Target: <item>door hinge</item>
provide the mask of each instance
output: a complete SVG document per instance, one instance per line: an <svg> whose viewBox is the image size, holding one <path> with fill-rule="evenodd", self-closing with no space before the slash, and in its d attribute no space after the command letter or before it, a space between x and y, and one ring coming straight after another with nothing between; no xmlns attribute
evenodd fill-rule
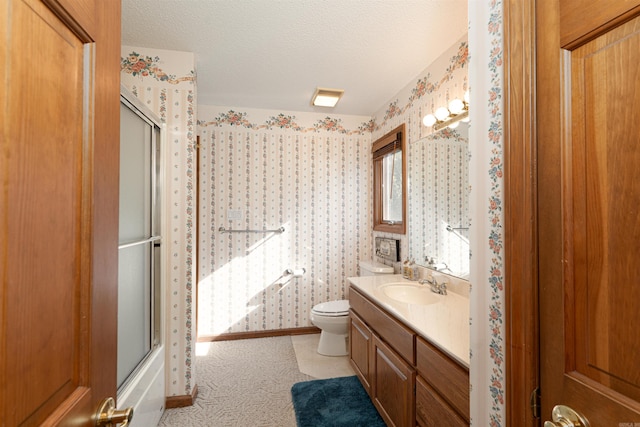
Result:
<svg viewBox="0 0 640 427"><path fill-rule="evenodd" d="M531 393L530 398L530 405L532 413L533 418L540 418L541 405L541 401L540 390L537 386Z"/></svg>

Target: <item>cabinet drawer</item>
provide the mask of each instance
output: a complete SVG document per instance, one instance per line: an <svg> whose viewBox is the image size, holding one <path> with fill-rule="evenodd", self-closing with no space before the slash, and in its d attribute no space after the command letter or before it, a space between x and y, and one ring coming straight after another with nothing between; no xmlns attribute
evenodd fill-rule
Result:
<svg viewBox="0 0 640 427"><path fill-rule="evenodd" d="M423 427L468 427L469 423L466 421L443 400L421 377L416 377L416 420L418 424Z"/></svg>
<svg viewBox="0 0 640 427"><path fill-rule="evenodd" d="M350 307L355 312L380 336L399 354L412 365L415 365L415 353L414 349L415 333L391 317L361 294L351 286L349 294Z"/></svg>
<svg viewBox="0 0 640 427"><path fill-rule="evenodd" d="M442 397L469 422L470 416L469 376L468 370L452 360L450 358L420 337L416 338L416 348L417 368L418 374L424 378Z"/></svg>

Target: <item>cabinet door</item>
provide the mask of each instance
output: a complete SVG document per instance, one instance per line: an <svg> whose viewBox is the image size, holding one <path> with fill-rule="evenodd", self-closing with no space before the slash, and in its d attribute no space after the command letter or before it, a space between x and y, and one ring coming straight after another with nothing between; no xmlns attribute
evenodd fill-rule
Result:
<svg viewBox="0 0 640 427"><path fill-rule="evenodd" d="M417 338L416 343L417 375L431 385L446 402L468 421L470 420L470 401L469 390L470 390L468 370L452 360L446 355L429 343L421 338Z"/></svg>
<svg viewBox="0 0 640 427"><path fill-rule="evenodd" d="M432 389L419 375L416 380L416 419L419 426L424 427L467 427L470 425L440 397L434 389Z"/></svg>
<svg viewBox="0 0 640 427"><path fill-rule="evenodd" d="M349 341L350 351L350 362L367 393L371 396L371 369L370 358L372 343L372 331L355 313L351 312L350 319Z"/></svg>
<svg viewBox="0 0 640 427"><path fill-rule="evenodd" d="M376 407L388 426L405 427L415 427L415 400L414 391L416 375L414 369L375 335L373 335L372 359L373 364L372 385L372 399Z"/></svg>

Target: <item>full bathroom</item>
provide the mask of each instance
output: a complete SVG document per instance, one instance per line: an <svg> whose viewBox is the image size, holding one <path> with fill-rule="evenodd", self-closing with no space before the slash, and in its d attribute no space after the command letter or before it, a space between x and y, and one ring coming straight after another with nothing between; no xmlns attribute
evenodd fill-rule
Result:
<svg viewBox="0 0 640 427"><path fill-rule="evenodd" d="M350 277L384 276L407 281L406 266L411 263L411 285L427 289L433 279L448 287L448 300L468 301L445 317L458 316L453 330L439 328L431 334L459 338L443 348L468 375L469 361L470 224L471 220L469 172L470 57L465 6L455 14L458 35L449 34L450 45L439 46L437 55L416 75L398 86L399 91L368 115L336 114L329 108L315 107L311 112L212 104L201 96L196 53L131 45L123 38L121 70L121 85L166 122L166 175L168 232L171 236L166 281L168 331L166 368L167 408L197 399L199 345L221 341L321 333L316 353L329 357L350 357ZM439 129L425 122L425 117L455 100L462 103L464 114ZM397 133L382 160L376 163L375 142ZM377 186L393 190L380 216L376 208ZM466 403L456 416L469 421L468 389ZM399 217L379 219L388 213Z"/></svg>
<svg viewBox="0 0 640 427"><path fill-rule="evenodd" d="M2 425L164 426L257 425L287 427L418 425L489 426L640 425L639 343L637 209L640 204L637 105L640 0L553 0L542 2L441 0L8 0L0 2L2 111L0 219L0 419Z"/></svg>

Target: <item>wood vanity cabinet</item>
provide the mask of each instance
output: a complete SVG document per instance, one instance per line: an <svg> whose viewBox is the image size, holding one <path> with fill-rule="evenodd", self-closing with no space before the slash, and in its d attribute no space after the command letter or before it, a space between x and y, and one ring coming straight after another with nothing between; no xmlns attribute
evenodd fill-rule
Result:
<svg viewBox="0 0 640 427"><path fill-rule="evenodd" d="M415 427L415 370L413 366L415 357L415 333L382 310L353 288L350 291L350 360L352 366L375 406L387 425L391 427Z"/></svg>
<svg viewBox="0 0 640 427"><path fill-rule="evenodd" d="M418 374L416 389L416 419L419 426L426 427L456 427L469 426L470 415L469 376L468 369L457 363L421 337L417 337L416 342L416 366Z"/></svg>
<svg viewBox="0 0 640 427"><path fill-rule="evenodd" d="M456 427L469 426L469 379L468 370L450 358L373 302L352 286L349 293L350 306L350 362L365 389L387 425L397 427Z"/></svg>

